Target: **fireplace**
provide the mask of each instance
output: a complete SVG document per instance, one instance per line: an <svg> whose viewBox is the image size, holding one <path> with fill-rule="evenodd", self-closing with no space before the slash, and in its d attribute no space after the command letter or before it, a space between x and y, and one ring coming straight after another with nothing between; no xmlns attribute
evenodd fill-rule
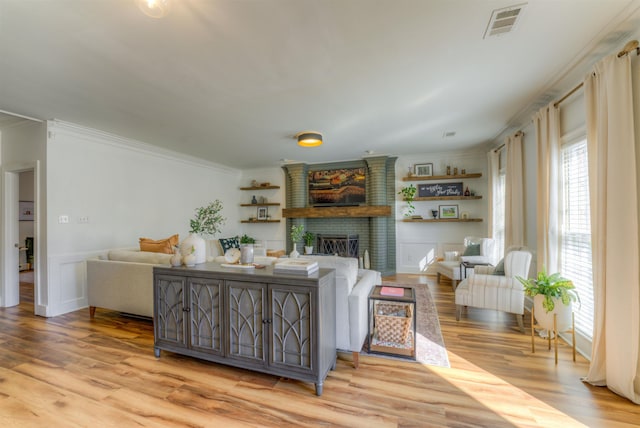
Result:
<svg viewBox="0 0 640 428"><path fill-rule="evenodd" d="M337 254L338 256L359 258L359 242L358 235L339 235L317 234L318 252L322 254Z"/></svg>

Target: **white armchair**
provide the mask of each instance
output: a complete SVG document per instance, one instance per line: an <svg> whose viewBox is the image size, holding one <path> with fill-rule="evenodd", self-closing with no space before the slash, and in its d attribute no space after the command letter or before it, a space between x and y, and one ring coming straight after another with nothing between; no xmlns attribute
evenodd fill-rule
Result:
<svg viewBox="0 0 640 428"><path fill-rule="evenodd" d="M453 289L455 290L458 282L461 278L460 263L466 261L473 263L486 263L495 264L495 241L490 238L464 237L464 246L461 253L457 251L445 251L444 256L444 260L438 262L435 270L437 277L437 282L440 283L441 276L443 275L451 279ZM479 254L471 255L464 255L470 245L478 245L478 249Z"/></svg>
<svg viewBox="0 0 640 428"><path fill-rule="evenodd" d="M532 257L531 252L519 250L508 252L504 259L504 275L495 275L494 272L496 268L492 266L476 266L473 274L459 284L455 291L456 315L456 320L460 320L462 309L467 306L497 310L515 314L520 330L524 332L523 320L524 308L524 289L521 283L517 280L515 276L528 277L529 269Z"/></svg>

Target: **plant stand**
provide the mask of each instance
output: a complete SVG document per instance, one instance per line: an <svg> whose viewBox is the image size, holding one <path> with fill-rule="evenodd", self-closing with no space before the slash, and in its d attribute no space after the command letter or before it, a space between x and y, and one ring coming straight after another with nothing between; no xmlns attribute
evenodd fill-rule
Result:
<svg viewBox="0 0 640 428"><path fill-rule="evenodd" d="M533 305L531 308L531 335L532 353L535 353L535 329L538 328L545 329L545 327L535 324L535 320L534 315L535 309ZM554 323L552 332L554 337L555 365L559 364L558 363L558 339L559 335L557 329L557 314L553 314L554 318ZM572 324L570 329L563 331L566 332L570 332L572 335L572 343L573 361L576 362L575 327L575 315L572 310ZM551 333L549 333L547 338L548 344L548 349L551 350Z"/></svg>

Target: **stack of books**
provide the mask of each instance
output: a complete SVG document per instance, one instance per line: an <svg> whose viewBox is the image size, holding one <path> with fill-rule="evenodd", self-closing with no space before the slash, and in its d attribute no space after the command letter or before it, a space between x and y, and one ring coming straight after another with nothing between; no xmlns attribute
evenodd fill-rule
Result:
<svg viewBox="0 0 640 428"><path fill-rule="evenodd" d="M274 273L294 274L303 275L309 275L317 271L318 271L318 262L313 260L299 259L284 259L277 262L274 266Z"/></svg>

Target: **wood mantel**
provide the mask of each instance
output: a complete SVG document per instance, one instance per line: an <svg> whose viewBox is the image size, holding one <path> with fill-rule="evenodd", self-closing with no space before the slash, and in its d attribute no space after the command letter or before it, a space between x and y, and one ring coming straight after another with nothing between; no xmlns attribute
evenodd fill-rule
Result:
<svg viewBox="0 0 640 428"><path fill-rule="evenodd" d="M380 206L344 206L322 207L296 208L284 208L281 215L286 218L319 218L342 217L387 217L391 215L391 206L385 205Z"/></svg>

